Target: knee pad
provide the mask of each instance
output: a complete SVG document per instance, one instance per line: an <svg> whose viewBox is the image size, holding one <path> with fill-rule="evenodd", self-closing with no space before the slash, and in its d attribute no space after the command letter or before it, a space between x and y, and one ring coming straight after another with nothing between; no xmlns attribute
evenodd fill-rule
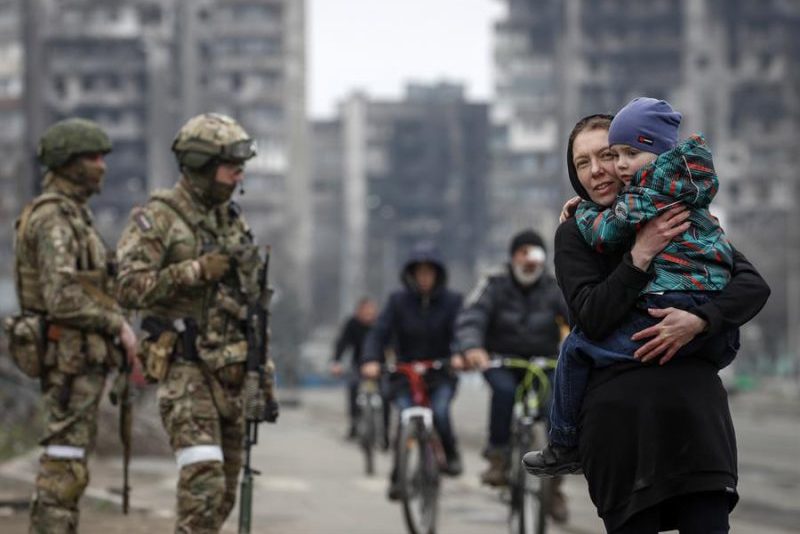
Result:
<svg viewBox="0 0 800 534"><path fill-rule="evenodd" d="M77 509L78 502L89 482L89 475L86 463L81 460L55 459L45 457L40 460L40 470L36 480L36 498L39 505L49 505L73 510Z"/></svg>

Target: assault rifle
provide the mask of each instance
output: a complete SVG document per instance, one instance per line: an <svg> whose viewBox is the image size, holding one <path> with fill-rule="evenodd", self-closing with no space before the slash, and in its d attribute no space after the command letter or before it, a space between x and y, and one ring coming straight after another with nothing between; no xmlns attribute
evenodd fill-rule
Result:
<svg viewBox="0 0 800 534"><path fill-rule="evenodd" d="M273 291L268 284L268 275L270 255L270 247L266 247L264 263L258 274L258 295L248 296L247 315L244 323L248 350L244 388L244 412L246 424L244 443L245 461L243 467L243 475L240 487L240 503L239 534L249 534L251 530L251 523L253 488L253 476L261 473L251 467L251 448L258 443L258 424L263 421L274 423L278 416L278 406L272 390L272 369L268 359L270 302Z"/></svg>

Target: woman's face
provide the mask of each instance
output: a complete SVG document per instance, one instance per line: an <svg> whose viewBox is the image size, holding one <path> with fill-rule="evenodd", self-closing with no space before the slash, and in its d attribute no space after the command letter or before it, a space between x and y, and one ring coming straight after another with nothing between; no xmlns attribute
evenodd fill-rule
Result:
<svg viewBox="0 0 800 534"><path fill-rule="evenodd" d="M593 201L602 206L611 206L623 184L616 176L614 154L609 150L608 141L608 130L601 128L580 132L573 141L573 162L579 180Z"/></svg>

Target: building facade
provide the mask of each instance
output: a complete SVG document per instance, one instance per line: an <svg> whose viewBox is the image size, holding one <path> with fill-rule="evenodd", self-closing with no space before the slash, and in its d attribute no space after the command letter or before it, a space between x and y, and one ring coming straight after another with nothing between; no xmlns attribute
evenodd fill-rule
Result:
<svg viewBox="0 0 800 534"><path fill-rule="evenodd" d="M0 221L7 221L0 230L0 313L9 313L15 304L13 278L12 239L13 221L20 206L19 200L22 196L20 178L23 174L23 150L24 122L23 81L24 76L23 59L23 40L21 26L23 6L21 0L1 0L0 5L0 124L4 125L0 131Z"/></svg>
<svg viewBox="0 0 800 534"><path fill-rule="evenodd" d="M353 94L342 103L338 120L330 123L318 123L315 127L315 180L319 189L331 194L334 186L327 185L339 164L341 185L335 189L341 217L326 219L341 227L339 246L339 317L351 311L356 300L365 294L380 298L397 287L399 269L413 245L424 240L435 244L448 264L451 285L467 290L474 283L476 262L487 230L486 180L488 171L488 109L485 104L466 101L460 85L441 84L431 86L409 85L404 99L397 101L374 100L362 94ZM317 236L329 233L331 226L320 225ZM341 161L332 153L341 149Z"/></svg>
<svg viewBox="0 0 800 534"><path fill-rule="evenodd" d="M27 71L28 144L33 147L40 133L53 121L75 115L95 120L107 129L115 146L109 157L106 190L94 203L99 228L109 242L115 242L131 207L145 200L150 189L173 185L178 172L169 147L176 131L189 117L208 110L228 114L239 120L258 143L259 154L247 167L246 195L238 198L259 241L274 245L278 285L306 311L310 304L310 291L307 287L311 224L310 183L307 167L307 129L305 89L305 1L301 0L33 0L26 3L26 50L31 58ZM38 175L40 169L31 162L28 176Z"/></svg>

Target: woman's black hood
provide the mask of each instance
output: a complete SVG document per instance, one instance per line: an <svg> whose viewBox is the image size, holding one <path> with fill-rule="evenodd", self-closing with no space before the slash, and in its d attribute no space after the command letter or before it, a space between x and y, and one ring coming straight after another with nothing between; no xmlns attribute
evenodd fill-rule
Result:
<svg viewBox="0 0 800 534"><path fill-rule="evenodd" d="M569 138L567 148L567 168L570 181L577 195L583 199L591 202L592 200L588 193L580 182L577 172L573 162L573 145L574 139L577 135L576 130L583 131L583 125L592 119L597 118L608 119L609 121L613 119L613 115L605 114L592 114L581 119L577 122Z"/></svg>
<svg viewBox="0 0 800 534"><path fill-rule="evenodd" d="M413 271L415 266L421 263L428 263L432 265L437 272L436 283L433 293L447 286L447 270L435 246L430 243L420 243L414 246L400 273L400 280L407 289L417 292L414 280Z"/></svg>

